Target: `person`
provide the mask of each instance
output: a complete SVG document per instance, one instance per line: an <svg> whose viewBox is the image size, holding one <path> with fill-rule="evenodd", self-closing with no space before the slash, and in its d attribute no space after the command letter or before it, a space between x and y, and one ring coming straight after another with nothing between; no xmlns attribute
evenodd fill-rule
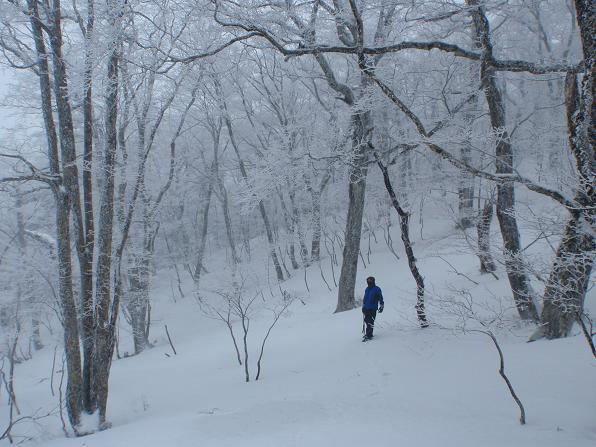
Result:
<svg viewBox="0 0 596 447"><path fill-rule="evenodd" d="M373 330L377 312L382 313L384 309L384 302L381 289L375 284L375 278L371 276L366 279L367 283L367 288L365 289L363 301L362 310L364 320L365 330L363 341L369 340L373 338Z"/></svg>

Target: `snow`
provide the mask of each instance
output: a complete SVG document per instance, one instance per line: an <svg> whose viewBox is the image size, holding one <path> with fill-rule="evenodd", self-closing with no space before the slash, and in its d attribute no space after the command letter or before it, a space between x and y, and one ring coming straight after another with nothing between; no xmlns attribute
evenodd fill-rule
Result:
<svg viewBox="0 0 596 447"><path fill-rule="evenodd" d="M261 380L253 382L260 343L271 321L266 310L253 318L249 334L251 382L245 384L243 367L239 366L226 325L202 315L187 283L187 296L173 303L170 281L173 272L163 271L155 278L152 333L155 346L137 356L114 361L110 381L109 419L113 428L82 438L64 438L57 416L16 427L15 433L36 437L26 445L49 447L200 446L220 447L285 446L373 446L462 447L596 446L596 420L593 413L596 400L596 364L582 335L555 341L525 342L534 329L515 321L504 272L498 271L499 279L477 273L477 259L464 251L462 238L446 226L426 222L422 241L418 227L411 232L417 239L414 248L427 283L428 314L433 326L423 330L416 325L414 284L403 255L398 262L382 243L373 246L367 269L359 267L357 295L365 288L365 277L373 274L385 294L385 312L379 315L373 342L361 343L362 315L358 309L333 315L337 291L328 292L316 265L306 271L310 293L306 292L303 272L298 272L281 287L303 298L293 303L289 314L279 320L266 343ZM499 358L492 341L483 334L461 331L460 315L448 312L443 298L461 288L469 288L475 299L479 318L491 316L484 303L506 304L498 324L491 325L505 354L505 370L524 405L528 425L519 425L519 411L498 372ZM24 415L44 403L49 410L58 400L51 397L49 379L54 348L49 346L30 361L17 366L17 396ZM223 270L224 255L209 260L212 273L205 276L205 292L229 286L229 273ZM172 353L164 329L166 323L178 355ZM322 269L330 282L329 259L324 259ZM122 325L123 352L131 349ZM265 267L265 253L252 264ZM458 274L437 255L447 260L463 276ZM57 370L54 380L55 390L61 376ZM241 344L240 326L236 325L236 337ZM468 321L467 327L478 326L477 321ZM7 409L1 408L2 421Z"/></svg>

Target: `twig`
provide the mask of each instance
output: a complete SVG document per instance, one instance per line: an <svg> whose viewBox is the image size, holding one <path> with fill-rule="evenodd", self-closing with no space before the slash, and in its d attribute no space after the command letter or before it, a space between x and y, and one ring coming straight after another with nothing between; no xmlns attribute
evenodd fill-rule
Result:
<svg viewBox="0 0 596 447"><path fill-rule="evenodd" d="M173 351L174 355L177 355L177 353L170 336L167 325L165 325L165 329L169 343Z"/></svg>
<svg viewBox="0 0 596 447"><path fill-rule="evenodd" d="M65 363L65 357L63 354L61 373L61 377L59 387L59 413L61 421L63 431L66 437L70 437L69 436L66 426L66 423L64 418L63 407L63 399L62 388L64 379Z"/></svg>
<svg viewBox="0 0 596 447"><path fill-rule="evenodd" d="M304 267L304 281L308 292L310 293L310 291L307 280L307 273L306 264Z"/></svg>
<svg viewBox="0 0 596 447"><path fill-rule="evenodd" d="M441 256L439 255L435 256L439 258L442 260L450 266L453 271L456 275L465 277L467 279L471 282L475 284L475 285L479 285L479 283L473 280L466 275L460 272L448 261Z"/></svg>
<svg viewBox="0 0 596 447"><path fill-rule="evenodd" d="M590 318L584 313L578 313L577 320L587 341L593 355L596 357L596 348L594 342L593 337L596 333L592 332L592 322ZM590 323L590 331L587 327L583 320L583 315L587 318Z"/></svg>
<svg viewBox="0 0 596 447"><path fill-rule="evenodd" d="M58 346L56 344L54 351L52 368L50 380L50 385L52 397L56 396L55 395L54 389L53 386L54 381L55 365L56 355Z"/></svg>
<svg viewBox="0 0 596 447"><path fill-rule="evenodd" d="M269 328L262 342L260 353L257 363L257 373L254 381L258 381L261 373L261 361L263 356L265 344L273 328L279 319L285 312L292 303L294 298L290 296L287 292L284 292L284 298L288 300L286 301L278 312L274 311L274 319Z"/></svg>

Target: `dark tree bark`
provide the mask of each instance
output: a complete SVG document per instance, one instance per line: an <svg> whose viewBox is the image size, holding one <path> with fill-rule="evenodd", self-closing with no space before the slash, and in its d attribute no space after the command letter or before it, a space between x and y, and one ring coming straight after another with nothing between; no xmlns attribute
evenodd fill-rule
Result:
<svg viewBox="0 0 596 447"><path fill-rule="evenodd" d="M574 200L577 205L566 225L562 240L557 250L551 272L545 288L543 310L541 315L543 324L540 329L539 334L551 339L569 336L574 323L583 313L585 297L594 261L594 240L596 191L594 179L594 168L596 164L594 148L593 101L594 73L587 71L584 75L582 90L579 89L576 75L571 73L567 75L565 89L569 143L569 147L574 157L579 181ZM594 45L592 40L590 54L590 45L584 45L586 60L586 68L594 65ZM578 22L582 18L578 9ZM590 19L594 25L594 13Z"/></svg>
<svg viewBox="0 0 596 447"><path fill-rule="evenodd" d="M424 296L425 287L424 280L417 267L409 235L409 220L410 214L401 207L389 177L388 170L375 152L375 157L378 165L382 173L385 186L391 200L393 206L399 215L401 236L408 261L408 265L417 287L417 301L415 307L420 326L423 328L430 326L427 320L425 311Z"/></svg>
<svg viewBox="0 0 596 447"><path fill-rule="evenodd" d="M112 325L111 312L114 312L111 285L112 263L113 223L114 218L115 158L118 144L117 139L118 93L119 88L118 75L120 56L120 42L113 41L107 69L106 105L105 116L106 139L102 170L105 176L100 199L100 221L97 244L96 304L95 349L93 355L93 387L99 412L99 419L100 429L106 428L106 419L109 375L112 359L114 340L114 329ZM115 33L120 15L115 9L111 13L111 26ZM111 3L112 8L119 9L117 5Z"/></svg>
<svg viewBox="0 0 596 447"><path fill-rule="evenodd" d="M84 389L83 394L83 401L85 409L88 413L93 413L95 405L91 390L92 373L93 339L94 321L93 290L94 227L93 198L93 116L92 93L93 62L92 57L92 40L94 28L94 0L87 0L87 21L84 29L85 39L85 65L83 95L84 149L82 174L84 226L85 230L84 239L83 258L81 264L82 298L82 316L83 374Z"/></svg>
<svg viewBox="0 0 596 447"><path fill-rule="evenodd" d="M525 272L521 251L520 235L515 216L515 194L513 181L497 183L497 190L496 211L504 243L505 259L505 265L513 296L520 317L524 320L531 320L538 321L538 313L534 303L534 298L529 279ZM477 0L467 0L467 4L474 7L471 12L476 40L484 55L480 69L480 76L489 110L491 125L497 138L496 153L496 174L513 174L513 148L506 127L504 100L497 85L495 69L487 61L493 61L493 54L489 23L483 8Z"/></svg>
<svg viewBox="0 0 596 447"><path fill-rule="evenodd" d="M52 188L56 204L56 236L58 268L60 308L64 333L64 343L66 355L67 378L66 389L66 405L68 417L73 429L77 432L79 426L83 403L82 399L83 381L82 377L77 312L73 291L71 249L70 222L70 214L71 206L69 192L55 184ZM57 176L61 174L57 132L53 115L52 94L47 50L45 44L37 0L27 0L32 34L35 45L39 67L39 78L43 118L46 135L50 175Z"/></svg>

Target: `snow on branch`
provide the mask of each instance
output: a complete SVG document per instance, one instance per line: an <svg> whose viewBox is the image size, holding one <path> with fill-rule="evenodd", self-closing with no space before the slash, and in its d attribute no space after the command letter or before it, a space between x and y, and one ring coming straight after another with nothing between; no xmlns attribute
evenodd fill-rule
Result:
<svg viewBox="0 0 596 447"><path fill-rule="evenodd" d="M583 62L575 64L567 64L563 63L547 65L520 60L497 60L492 57L487 58L480 52L471 51L455 44L439 41L403 41L396 44L370 47L365 46L359 37L353 46L345 45L314 45L310 42L300 43L297 48L295 41L288 44L283 42L267 30L253 23L249 24L236 21L227 21L218 16L219 8L219 2L215 2L214 20L226 28L239 28L249 33L236 38L219 48L209 52L189 57L189 61L206 57L220 51L235 42L256 37L262 38L269 42L274 48L287 57L295 57L307 55L320 55L328 53L366 55L382 55L409 50L420 50L425 51L438 50L458 57L485 63L498 71L525 72L536 74L579 72L583 70ZM350 1L357 23L357 37L362 35L361 29L358 25L359 14ZM293 48L287 47L292 44Z"/></svg>

